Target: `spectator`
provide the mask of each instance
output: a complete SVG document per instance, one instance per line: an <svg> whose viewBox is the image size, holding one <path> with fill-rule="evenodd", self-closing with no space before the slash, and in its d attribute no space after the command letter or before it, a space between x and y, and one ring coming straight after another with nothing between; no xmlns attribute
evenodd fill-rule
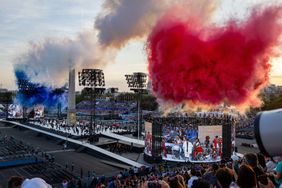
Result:
<svg viewBox="0 0 282 188"><path fill-rule="evenodd" d="M169 178L169 186L172 188L183 188L179 186L182 186L180 185L179 184L177 177L174 176L174 177Z"/></svg>
<svg viewBox="0 0 282 188"><path fill-rule="evenodd" d="M266 164L267 172L273 172L275 169L279 161L280 157L273 157L273 159L268 158Z"/></svg>
<svg viewBox="0 0 282 188"><path fill-rule="evenodd" d="M266 162L265 158L262 153L257 153L258 162L259 164L262 168L265 173L267 171Z"/></svg>
<svg viewBox="0 0 282 188"><path fill-rule="evenodd" d="M212 165L208 171L203 175L203 179L207 181L210 185L214 187L215 186L217 185L216 172L218 169L219 168L217 164L212 164Z"/></svg>
<svg viewBox="0 0 282 188"><path fill-rule="evenodd" d="M68 181L67 180L63 180L62 185L63 188L68 188Z"/></svg>
<svg viewBox="0 0 282 188"><path fill-rule="evenodd" d="M264 172L262 168L259 166L258 165L258 158L256 154L252 153L246 153L244 157L247 164L252 168L256 175L257 184L261 187L266 187L273 188L274 186L270 179L267 176Z"/></svg>
<svg viewBox="0 0 282 188"><path fill-rule="evenodd" d="M282 162L281 157L279 157L281 159L279 159L280 161L277 165L275 169L276 174L275 172L275 174L271 174L271 176L273 180L274 184L275 182L276 187L279 187L279 185L282 185Z"/></svg>
<svg viewBox="0 0 282 188"><path fill-rule="evenodd" d="M192 186L194 181L198 179L197 175L196 177L197 172L195 168L192 168L190 174L191 172L191 178L189 179L187 184L188 188L191 188Z"/></svg>
<svg viewBox="0 0 282 188"><path fill-rule="evenodd" d="M233 162L234 163L230 162L226 162L226 160L224 159L222 160L221 161L220 168L222 168L228 170L229 172L232 176L232 180L235 181L235 173L233 169L231 169L233 164L235 163Z"/></svg>
<svg viewBox="0 0 282 188"><path fill-rule="evenodd" d="M257 185L256 175L252 168L248 165L244 164L240 166L239 170L237 183L240 188L255 188Z"/></svg>
<svg viewBox="0 0 282 188"><path fill-rule="evenodd" d="M193 182L192 188L210 188L210 187L209 183L204 180L205 179L199 178L201 179L198 179L194 181Z"/></svg>
<svg viewBox="0 0 282 188"><path fill-rule="evenodd" d="M9 179L8 184L8 188L20 188L23 181L23 178L21 177L15 176L13 176Z"/></svg>
<svg viewBox="0 0 282 188"><path fill-rule="evenodd" d="M217 181L221 188L229 188L232 182L232 175L228 169L226 168L220 168L218 171L217 169L216 176Z"/></svg>
<svg viewBox="0 0 282 188"><path fill-rule="evenodd" d="M186 188L185 182L183 176L181 175L176 175L176 176L178 183L178 188Z"/></svg>

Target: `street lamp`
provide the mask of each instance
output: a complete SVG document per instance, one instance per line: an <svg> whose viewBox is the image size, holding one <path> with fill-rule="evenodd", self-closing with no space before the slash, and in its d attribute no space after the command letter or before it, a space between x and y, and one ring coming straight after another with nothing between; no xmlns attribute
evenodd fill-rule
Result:
<svg viewBox="0 0 282 188"><path fill-rule="evenodd" d="M147 90L144 88L147 88L147 74L140 72L136 72L130 75L125 75L127 82L128 86L130 89L131 90L135 92L133 93L137 93L138 97L137 98L137 125L138 141L140 138L140 117L142 114L140 115L140 105L141 95L147 93Z"/></svg>
<svg viewBox="0 0 282 188"><path fill-rule="evenodd" d="M79 86L83 86L90 90L91 109L90 112L91 113L90 118L90 124L89 128L90 140L92 139L93 131L95 135L96 127L95 117L96 111L95 112L96 105L96 96L97 94L101 94L104 92L105 88L104 89L105 83L104 74L102 70L98 69L82 69L82 71L78 73L79 81ZM93 118L94 115L94 120ZM94 131L93 129L94 127Z"/></svg>

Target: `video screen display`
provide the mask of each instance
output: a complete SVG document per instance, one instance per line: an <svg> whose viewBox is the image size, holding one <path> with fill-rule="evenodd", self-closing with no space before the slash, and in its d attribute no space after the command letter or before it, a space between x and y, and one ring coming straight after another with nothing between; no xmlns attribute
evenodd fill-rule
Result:
<svg viewBox="0 0 282 188"><path fill-rule="evenodd" d="M10 104L8 108L8 118L12 118L19 119L23 118L23 109L21 105L15 104Z"/></svg>
<svg viewBox="0 0 282 188"><path fill-rule="evenodd" d="M221 160L222 142L222 125L200 126L179 126L163 125L163 129L162 134L163 134L162 147L162 158L165 160L175 161L179 161L183 162L188 161L200 162L203 161L208 162L219 161Z"/></svg>

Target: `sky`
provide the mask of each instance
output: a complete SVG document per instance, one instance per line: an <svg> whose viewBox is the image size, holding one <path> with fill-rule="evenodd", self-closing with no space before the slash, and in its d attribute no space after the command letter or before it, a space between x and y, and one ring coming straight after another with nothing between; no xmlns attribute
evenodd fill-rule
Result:
<svg viewBox="0 0 282 188"><path fill-rule="evenodd" d="M76 36L79 32L87 30L93 30L95 20L102 8L103 0L12 0L0 0L0 87L12 89L16 89L13 66L19 56L28 50L30 42L34 42L41 41L47 37L67 38ZM147 72L147 60L145 48L145 39L139 40L131 40L117 52L117 56L110 61L103 69L105 74L106 87L119 87L120 91L128 90L124 75L134 72ZM278 2L278 0L222 0L214 17L214 22L223 22L231 16L240 18L244 18L248 13L249 8L255 4L266 4ZM271 83L282 85L282 58L273 59L273 65L271 75Z"/></svg>

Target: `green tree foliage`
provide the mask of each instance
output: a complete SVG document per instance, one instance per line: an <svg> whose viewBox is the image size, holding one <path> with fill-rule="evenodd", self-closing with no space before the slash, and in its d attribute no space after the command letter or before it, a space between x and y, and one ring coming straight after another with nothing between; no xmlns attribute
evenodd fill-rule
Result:
<svg viewBox="0 0 282 188"><path fill-rule="evenodd" d="M282 95L276 96L272 95L274 96L270 96L269 99L265 99L264 102L264 106L263 104L262 110L271 110L275 109L282 108Z"/></svg>
<svg viewBox="0 0 282 188"><path fill-rule="evenodd" d="M141 109L146 110L153 111L157 109L158 108L158 104L155 97L153 95L149 94L142 94L140 98L141 98ZM113 95L108 93L104 94L103 93L103 97L108 97L111 99L109 100L122 101L136 101L138 97L138 94L130 92L122 92L124 93L119 93L118 96L114 97L113 96ZM89 93L85 90L87 89L83 89L81 93L76 95L76 102L77 104L80 102L89 98Z"/></svg>
<svg viewBox="0 0 282 188"><path fill-rule="evenodd" d="M14 96L12 92L2 92L4 93L0 93L0 103L6 104L11 103L12 103Z"/></svg>
<svg viewBox="0 0 282 188"><path fill-rule="evenodd" d="M0 104L3 104L6 112L6 116L8 116L8 109L9 103L10 105L13 101L13 98L16 96L11 92L2 92L4 93L0 93Z"/></svg>
<svg viewBox="0 0 282 188"><path fill-rule="evenodd" d="M141 100L141 109L146 110L152 111L157 110L158 106L158 104L156 98L155 96L154 98L154 96L150 94L145 94L147 95L142 95Z"/></svg>
<svg viewBox="0 0 282 188"><path fill-rule="evenodd" d="M158 104L156 99L153 95L149 94L143 94L140 96L141 102L141 109L144 110L154 111L155 110L158 108ZM126 93L120 93L117 98L118 101L133 101L138 99L138 94L134 93L124 92Z"/></svg>
<svg viewBox="0 0 282 188"><path fill-rule="evenodd" d="M77 104L84 100L89 100L90 93L89 92L87 88L86 88L82 89L82 90L80 94L76 94L76 104Z"/></svg>

